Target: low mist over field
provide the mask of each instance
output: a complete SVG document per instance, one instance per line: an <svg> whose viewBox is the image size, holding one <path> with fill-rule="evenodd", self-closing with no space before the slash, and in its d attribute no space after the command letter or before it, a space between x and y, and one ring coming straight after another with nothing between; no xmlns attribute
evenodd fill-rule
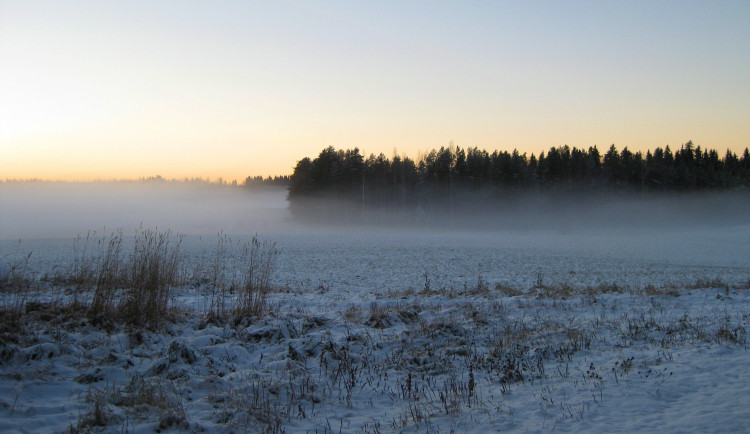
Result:
<svg viewBox="0 0 750 434"><path fill-rule="evenodd" d="M291 223L286 207L285 190L278 188L266 188L249 193L243 189L216 185L191 185L178 183L108 182L77 183L26 182L0 183L0 209L2 220L0 235L1 239L71 237L91 231L112 231L119 228L128 234L140 226L152 228L167 229L186 234L213 234L222 230L228 233L243 233L288 231Z"/></svg>
<svg viewBox="0 0 750 434"><path fill-rule="evenodd" d="M361 229L375 227L407 230L438 229L442 231L525 232L551 231L564 233L641 231L699 228L728 228L750 224L750 198L746 192L718 192L671 195L595 194L586 196L556 194L509 195L506 199L476 200L454 205L416 207L408 210L396 207L368 208L357 204L323 196L307 199L299 199L293 204L292 211L295 219L324 227L343 224L349 227Z"/></svg>
<svg viewBox="0 0 750 434"><path fill-rule="evenodd" d="M286 188L277 187L248 188L219 185L192 185L184 183L113 182L73 183L34 182L7 182L0 185L1 239L66 238L92 231L110 231L121 228L127 233L140 226L161 228L191 235L215 234L220 231L230 234L297 234L327 232L362 233L438 231L443 232L504 232L607 233L638 232L707 229L745 230L750 223L750 194L744 191L666 195L591 195L584 197L553 195L534 195L482 202L460 208L424 209L369 208L319 197L298 205L294 215L289 211Z"/></svg>

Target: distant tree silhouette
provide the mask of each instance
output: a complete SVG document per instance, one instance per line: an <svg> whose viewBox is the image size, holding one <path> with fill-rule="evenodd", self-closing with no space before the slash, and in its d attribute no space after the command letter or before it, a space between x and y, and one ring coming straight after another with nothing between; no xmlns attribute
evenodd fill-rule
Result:
<svg viewBox="0 0 750 434"><path fill-rule="evenodd" d="M284 180L289 186L289 200L293 203L317 197L338 199L349 209L344 213L349 216L358 215L355 209L405 208L429 208L446 212L459 208L470 208L478 202L500 204L512 195L561 192L583 194L617 192L673 192L750 187L750 154L746 148L741 157L727 150L722 159L716 150L703 149L689 141L673 154L669 146L635 154L626 147L619 151L613 143L602 156L595 145L587 150L568 146L552 147L538 156L521 154L517 150L488 152L476 147L465 149L452 146L431 150L416 161L404 156L395 156L391 159L382 154L364 157L357 148L341 151L328 146L314 159L304 158L298 162L291 177Z"/></svg>
<svg viewBox="0 0 750 434"><path fill-rule="evenodd" d="M288 187L290 184L291 176L277 176L271 177L269 176L265 178L261 176L250 176L245 179L243 186L247 188L277 187ZM232 185L236 185L236 181L234 181Z"/></svg>

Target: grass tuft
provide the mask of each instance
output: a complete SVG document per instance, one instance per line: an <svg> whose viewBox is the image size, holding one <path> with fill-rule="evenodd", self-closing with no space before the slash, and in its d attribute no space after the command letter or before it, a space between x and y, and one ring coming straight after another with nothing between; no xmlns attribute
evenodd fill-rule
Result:
<svg viewBox="0 0 750 434"><path fill-rule="evenodd" d="M180 246L183 236L178 236L174 242L171 231L161 232L150 230L145 230L136 236L132 262L129 267L127 291L118 306L119 313L123 322L134 325L155 325L168 316L171 289L179 283Z"/></svg>
<svg viewBox="0 0 750 434"><path fill-rule="evenodd" d="M260 242L255 235L250 243L244 244L242 255L245 269L244 280L239 288L236 312L238 317L262 317L268 309L267 297L271 289L270 280L276 265L278 254L275 243Z"/></svg>

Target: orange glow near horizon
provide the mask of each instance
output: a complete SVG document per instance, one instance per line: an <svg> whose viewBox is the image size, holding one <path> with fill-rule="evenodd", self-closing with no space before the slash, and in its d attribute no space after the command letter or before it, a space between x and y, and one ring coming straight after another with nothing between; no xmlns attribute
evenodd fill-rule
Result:
<svg viewBox="0 0 750 434"><path fill-rule="evenodd" d="M232 2L209 8L187 4L176 14L172 5L147 3L99 4L78 8L11 1L0 3L0 179L96 180L131 179L159 175L167 179L202 178L243 181L247 176L289 175L302 157L315 157L324 147L359 148L364 154L400 154L416 159L424 152L447 145L538 154L556 146L630 149L634 152L669 146L674 150L689 140L704 148L741 153L750 145L750 59L745 52L750 43L750 3L687 4L677 8L640 0L625 4L548 5L544 7L514 2L475 4L445 2L441 5L340 3L279 5Z"/></svg>
<svg viewBox="0 0 750 434"><path fill-rule="evenodd" d="M481 149L507 151L517 149L520 153L537 156L551 147L564 145L560 144L543 147L500 146L496 147L458 143L454 139L433 145L403 146L349 145L340 145L324 143L315 147L299 147L299 153L292 155L288 148L281 154L256 155L252 152L234 152L234 157L228 161L223 159L221 154L213 155L203 152L194 152L183 155L167 155L157 152L149 153L147 145L140 151L118 153L102 148L99 152L87 147L82 153L68 153L65 147L59 148L36 146L34 152L17 155L3 155L3 162L13 161L13 166L2 163L2 180L25 180L34 179L56 181L130 180L159 175L166 179L204 178L214 181L220 178L229 182L235 180L240 183L249 176L267 176L290 175L298 160L306 157L315 158L321 150L330 145L338 149L358 148L367 155L384 153L389 158L395 155L405 155L415 160L431 150L452 144L465 149L476 146ZM669 146L673 151L679 149L685 142L670 142L651 146L630 146L613 143L619 151L626 147L633 152L646 152L655 148ZM705 149L716 149L722 158L727 149L741 156L745 148L741 146L724 148L707 145L694 140L694 144ZM588 144L566 144L571 147L587 149L591 146L597 146L603 155L611 144ZM142 157L151 155L150 159Z"/></svg>

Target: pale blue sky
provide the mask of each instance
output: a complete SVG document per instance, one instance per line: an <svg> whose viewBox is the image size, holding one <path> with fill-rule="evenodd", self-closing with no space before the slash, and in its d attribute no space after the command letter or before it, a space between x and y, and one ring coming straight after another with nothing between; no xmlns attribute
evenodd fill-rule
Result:
<svg viewBox="0 0 750 434"><path fill-rule="evenodd" d="M638 150L693 141L701 146L741 152L750 142L750 1L507 2L278 2L210 1L45 2L0 0L0 178L38 178L69 179L206 176L242 179L248 175L288 174L299 158L316 155L324 146L359 147L368 153L404 153L416 158L419 152L449 144L538 153L554 145L606 148L612 143Z"/></svg>

